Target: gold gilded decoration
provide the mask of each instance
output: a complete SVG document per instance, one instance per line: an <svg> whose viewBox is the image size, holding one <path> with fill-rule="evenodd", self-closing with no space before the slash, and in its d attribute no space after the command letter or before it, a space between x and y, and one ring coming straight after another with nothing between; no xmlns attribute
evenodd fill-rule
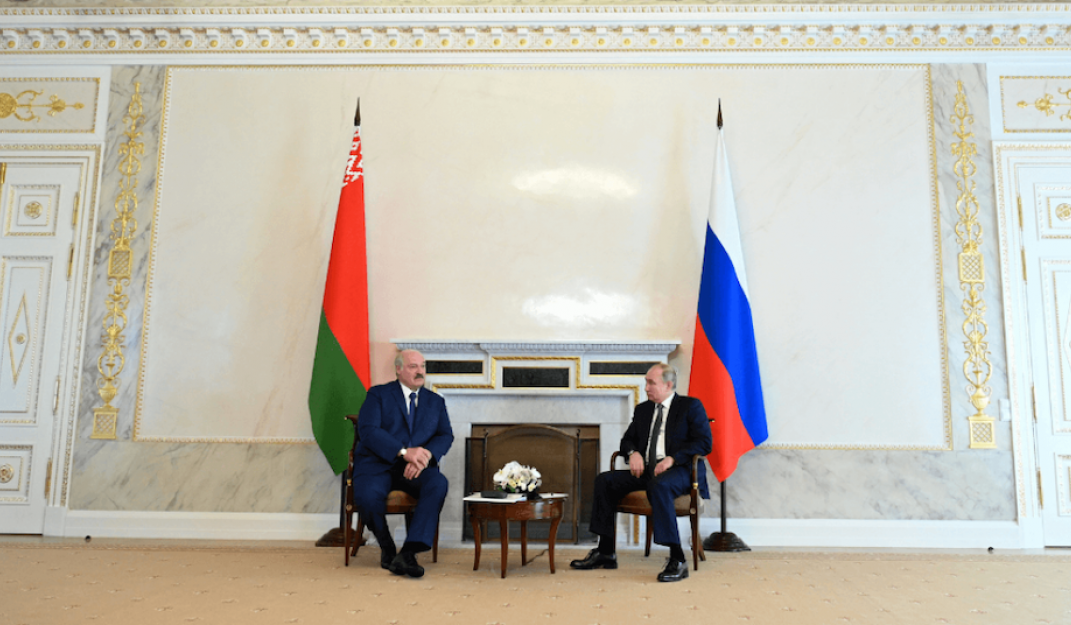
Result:
<svg viewBox="0 0 1071 625"><path fill-rule="evenodd" d="M28 204L24 207L24 211L25 215L31 219L36 219L40 217L42 213L42 206L38 201L33 201Z"/></svg>
<svg viewBox="0 0 1071 625"><path fill-rule="evenodd" d="M81 109L85 106L81 103L69 104L57 95L51 95L48 104L35 104L36 98L43 95L43 91L26 90L14 95L4 92L0 92L0 119L7 118L13 115L17 119L24 122L39 122L41 118L34 112L34 108L47 108L47 116L54 117L68 108Z"/></svg>
<svg viewBox="0 0 1071 625"><path fill-rule="evenodd" d="M970 127L974 121L968 107L962 81L957 81L958 91L955 100L955 110L949 121L959 126L954 134L958 141L952 145L951 152L957 159L954 166L959 194L956 204L956 209L959 219L955 227L956 239L962 250L959 256L959 277L965 297L961 308L966 316L962 327L967 339L964 344L967 357L963 366L970 401L977 413L969 417L970 429L970 448L995 448L995 419L983 413L990 401L991 389L988 385L992 372L987 339L988 326L984 319L986 306L981 294L984 289L985 276L983 259L980 249L983 231L979 219L979 204L975 192L976 184L972 179L977 169L973 158L977 155L977 145L969 140L975 136Z"/></svg>
<svg viewBox="0 0 1071 625"><path fill-rule="evenodd" d="M10 355L13 383L17 384L19 376L29 350L24 346L27 340L27 335L29 331L28 315L25 295L23 295L10 330L8 334L8 350Z"/></svg>
<svg viewBox="0 0 1071 625"><path fill-rule="evenodd" d="M129 298L123 291L129 285L132 271L132 255L130 243L138 226L134 214L138 206L136 187L141 165L138 155L144 155L144 143L138 140L144 133L138 128L144 122L140 85L138 81L123 121L128 126L124 133L128 140L119 146L120 161L118 168L122 176L115 204L116 215L111 226L111 239L116 242L109 254L108 275L111 292L107 294L105 303L107 311L103 321L104 332L102 338L104 350L98 360L98 370L102 377L98 381L98 392L105 405L94 409L93 439L115 439L118 409L110 404L118 392L119 376L126 364L122 349L125 338L124 331L128 320L126 314Z"/></svg>
<svg viewBox="0 0 1071 625"><path fill-rule="evenodd" d="M1071 204L1066 203L1062 203L1056 206L1055 213L1060 220L1065 221L1071 220Z"/></svg>
<svg viewBox="0 0 1071 625"><path fill-rule="evenodd" d="M0 467L0 483L9 483L14 477L14 468L9 464L5 464Z"/></svg>
<svg viewBox="0 0 1071 625"><path fill-rule="evenodd" d="M1057 107L1069 107L1069 110L1061 115L1059 119L1065 121L1071 121L1071 88L1065 90L1057 88L1057 91L1069 101L1067 102L1054 102L1054 95L1046 93L1032 104L1037 110L1043 112L1046 117L1054 115L1057 111ZM1028 108L1031 104L1025 101L1021 101L1017 104L1019 108Z"/></svg>

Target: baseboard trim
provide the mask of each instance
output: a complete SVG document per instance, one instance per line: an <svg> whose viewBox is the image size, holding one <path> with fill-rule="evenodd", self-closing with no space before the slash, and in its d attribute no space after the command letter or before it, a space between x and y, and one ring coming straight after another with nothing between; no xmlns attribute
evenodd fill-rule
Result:
<svg viewBox="0 0 1071 625"><path fill-rule="evenodd" d="M96 536L103 537L248 540L315 540L340 523L338 514L264 513L84 511L73 510L67 513L62 533L63 536Z"/></svg>
<svg viewBox="0 0 1071 625"><path fill-rule="evenodd" d="M1022 530L1016 521L849 520L830 519L729 519L726 528L752 547L903 548L963 549L968 548L1029 548L1023 542ZM700 522L700 533L703 538L714 532L720 531L720 519L704 518ZM682 527L682 532L689 531Z"/></svg>
<svg viewBox="0 0 1071 625"><path fill-rule="evenodd" d="M962 549L992 547L1002 549L1034 548L1031 534L1014 521L971 521L788 519L729 519L728 528L751 547L904 548ZM77 537L84 536L175 539L273 540L315 540L338 523L337 514L177 512L87 511L57 509L52 522L46 522L46 535ZM440 527L440 544L460 542L461 523L444 522ZM720 520L712 518L702 518L700 525L701 538L720 530ZM682 537L688 536L687 521L682 520ZM395 531L399 538L404 538L404 530Z"/></svg>

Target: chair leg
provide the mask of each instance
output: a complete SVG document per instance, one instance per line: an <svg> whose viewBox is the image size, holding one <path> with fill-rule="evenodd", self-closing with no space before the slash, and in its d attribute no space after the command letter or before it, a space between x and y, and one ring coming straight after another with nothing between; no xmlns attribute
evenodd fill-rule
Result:
<svg viewBox="0 0 1071 625"><path fill-rule="evenodd" d="M649 557L650 555L653 538L653 525L651 521L651 517L645 517L646 531L645 557Z"/></svg>
<svg viewBox="0 0 1071 625"><path fill-rule="evenodd" d="M433 563L437 563L438 559L439 530L439 525L437 521L436 528L432 547L433 559Z"/></svg>
<svg viewBox="0 0 1071 625"><path fill-rule="evenodd" d="M695 571L698 571L699 554L702 552L702 546L699 540L698 519L697 514L690 514L691 533L693 557L693 567Z"/></svg>
<svg viewBox="0 0 1071 625"><path fill-rule="evenodd" d="M350 554L354 558L357 554L359 549L364 543L364 525L363 518L359 512L357 515L357 525L354 539L352 542L352 550Z"/></svg>
<svg viewBox="0 0 1071 625"><path fill-rule="evenodd" d="M350 558L350 542L352 538L352 510L346 510L344 514L344 541L343 545L344 551L344 558L345 566L348 567Z"/></svg>

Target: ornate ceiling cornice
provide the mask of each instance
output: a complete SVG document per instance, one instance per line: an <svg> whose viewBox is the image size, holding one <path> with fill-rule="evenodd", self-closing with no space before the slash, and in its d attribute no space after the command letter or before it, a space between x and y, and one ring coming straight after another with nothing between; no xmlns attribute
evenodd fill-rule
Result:
<svg viewBox="0 0 1071 625"><path fill-rule="evenodd" d="M725 52L850 51L857 52L954 51L958 52L1071 51L1071 4L874 4L546 6L413 6L106 8L0 8L0 57L33 54L96 55L174 55L178 53L278 54L520 52Z"/></svg>

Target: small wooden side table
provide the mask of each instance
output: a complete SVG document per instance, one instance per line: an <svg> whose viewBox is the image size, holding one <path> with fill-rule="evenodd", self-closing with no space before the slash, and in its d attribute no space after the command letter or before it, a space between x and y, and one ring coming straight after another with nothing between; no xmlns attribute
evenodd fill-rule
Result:
<svg viewBox="0 0 1071 625"><path fill-rule="evenodd" d="M506 578L509 537L508 526L509 521L519 521L521 525L521 550L522 566L527 565L527 522L534 520L551 520L548 549L550 572L555 574L554 553L556 535L563 513L564 495L548 495L543 499L531 501L525 500L511 502L480 499L476 501L466 498L475 541L474 571L479 569L481 553L481 542L480 521L498 521L501 535L501 578Z"/></svg>

